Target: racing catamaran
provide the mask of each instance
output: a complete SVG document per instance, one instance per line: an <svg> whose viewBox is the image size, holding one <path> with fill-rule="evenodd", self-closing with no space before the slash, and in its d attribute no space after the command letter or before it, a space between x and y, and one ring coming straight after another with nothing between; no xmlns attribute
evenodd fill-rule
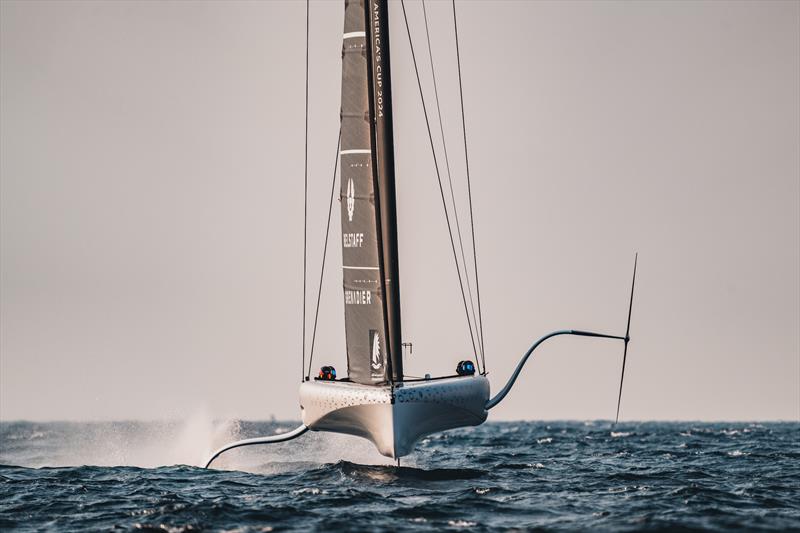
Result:
<svg viewBox="0 0 800 533"><path fill-rule="evenodd" d="M416 379L404 375L395 189L391 75L387 0L345 0L342 60L341 124L339 145L341 221L347 376L338 380L332 367L324 367L314 380L307 373L299 390L302 425L286 434L236 441L214 451L206 466L225 451L242 446L280 442L296 438L309 430L349 434L369 439L384 456L398 459L412 452L416 443L426 435L454 428L481 425L487 418L489 410L505 399L532 352L545 340L562 334L622 340L625 346L617 409L618 418L629 333L633 293L633 282L625 336L564 329L543 336L525 353L505 386L494 397L490 397L490 384L478 360L460 362L454 375Z"/></svg>

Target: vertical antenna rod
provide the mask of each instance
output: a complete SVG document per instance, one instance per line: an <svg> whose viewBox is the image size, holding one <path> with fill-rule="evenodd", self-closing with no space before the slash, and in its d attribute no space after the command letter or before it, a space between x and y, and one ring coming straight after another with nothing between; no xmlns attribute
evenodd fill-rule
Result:
<svg viewBox="0 0 800 533"><path fill-rule="evenodd" d="M615 424L618 423L621 400L622 389L623 385L627 352L628 346L630 339L629 334L635 284L636 270L638 259L638 252L636 252L635 257L629 305L629 311L627 321L626 331L624 339L624 347L623 360L618 397L618 402L615 421Z"/></svg>

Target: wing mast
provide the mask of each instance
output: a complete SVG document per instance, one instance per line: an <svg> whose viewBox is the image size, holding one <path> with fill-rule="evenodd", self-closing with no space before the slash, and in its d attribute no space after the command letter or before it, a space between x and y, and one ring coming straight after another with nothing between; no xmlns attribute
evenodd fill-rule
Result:
<svg viewBox="0 0 800 533"><path fill-rule="evenodd" d="M386 0L345 0L345 15L342 70L341 145L341 192L344 300L348 371L350 379L361 384L381 384L403 380L398 269L398 257L391 100L391 84Z"/></svg>
<svg viewBox="0 0 800 533"><path fill-rule="evenodd" d="M388 340L388 353L390 381L402 381L403 375L400 295L394 155L392 105L392 89L389 44L388 13L387 0L366 0L365 5L369 39L368 54L368 82L370 97L370 118L374 148L373 163L375 182L377 193L380 258L382 265L382 284Z"/></svg>

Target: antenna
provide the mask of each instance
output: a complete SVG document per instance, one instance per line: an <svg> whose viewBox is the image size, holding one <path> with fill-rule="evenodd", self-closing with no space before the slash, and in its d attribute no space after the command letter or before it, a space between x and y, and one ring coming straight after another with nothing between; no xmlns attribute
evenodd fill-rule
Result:
<svg viewBox="0 0 800 533"><path fill-rule="evenodd" d="M630 297L629 310L627 321L626 331L624 339L624 347L623 360L618 397L618 402L615 421L615 425L618 423L621 398L627 354L628 346L630 339L629 335L634 291L635 284L636 270L638 259L638 251L635 255L633 274Z"/></svg>

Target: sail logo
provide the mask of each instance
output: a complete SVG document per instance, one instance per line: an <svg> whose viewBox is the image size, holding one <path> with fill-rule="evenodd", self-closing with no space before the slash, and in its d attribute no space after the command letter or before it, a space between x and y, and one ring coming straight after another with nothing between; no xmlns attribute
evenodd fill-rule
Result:
<svg viewBox="0 0 800 533"><path fill-rule="evenodd" d="M373 2L373 41L375 89L376 114L380 118L384 117L383 92L383 81L382 70L383 66L382 55L381 14L378 2Z"/></svg>
<svg viewBox="0 0 800 533"><path fill-rule="evenodd" d="M345 289L344 293L346 305L372 305L371 291L362 289Z"/></svg>
<svg viewBox="0 0 800 533"><path fill-rule="evenodd" d="M355 232L353 233L343 233L343 248L362 248L364 241L364 232Z"/></svg>
<svg viewBox="0 0 800 533"><path fill-rule="evenodd" d="M355 195L353 179L349 177L347 188L347 198L346 203L349 223L353 221L354 210L355 206Z"/></svg>
<svg viewBox="0 0 800 533"><path fill-rule="evenodd" d="M381 354L380 336L377 330L369 330L371 351L371 367L374 374L382 374L383 360Z"/></svg>

